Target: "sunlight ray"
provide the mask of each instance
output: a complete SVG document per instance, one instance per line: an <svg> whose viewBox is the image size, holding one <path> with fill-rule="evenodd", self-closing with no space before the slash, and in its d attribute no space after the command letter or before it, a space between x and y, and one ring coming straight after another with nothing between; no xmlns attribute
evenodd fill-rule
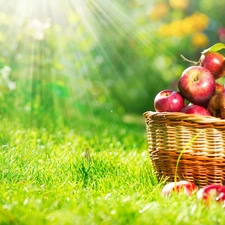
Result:
<svg viewBox="0 0 225 225"><path fill-rule="evenodd" d="M112 46L110 50L101 43L101 39L102 37L100 37L97 30L92 27L95 27L91 25L91 21L87 21L86 17L84 20L86 21L86 25L96 39L99 45L101 46L102 52L108 59L110 63L110 67L109 67L105 70L106 74L109 70L113 70L116 76L117 73L119 75L114 77L116 78L114 79L120 80L123 85L123 89L125 90L127 89L127 85L125 80L124 79L124 74L121 74L118 70L114 65L110 58L109 51L114 52L114 53L116 57L123 65L126 69L130 76L135 76L139 75L134 73L130 67L130 66L126 61L120 54L120 53L115 51L113 47L113 45L117 44L117 41L119 45L119 35L115 35L114 32L117 31L117 34L121 34L122 36L126 36L126 30L123 26L123 21L121 21L118 24L113 22L113 17L109 17L112 19L107 22L110 24L114 23L113 24L115 27L115 30L111 30L110 29L107 25L104 20L106 16L101 16L95 9L91 9L92 13L93 19L97 21L96 23L100 26L104 27L105 29L105 34L109 34L116 37L112 40L114 40L111 44L110 39L108 42L107 38L103 37L106 40L104 41L109 43L108 44ZM136 81L136 86L142 87L143 83L139 80ZM137 32L132 26L133 32L128 35L132 37ZM109 15L109 13L103 9L100 10L104 11L104 15ZM129 48L129 46L127 40L124 44ZM98 5L98 8L101 8L101 5ZM97 4L96 1L95 4Z"/></svg>
<svg viewBox="0 0 225 225"><path fill-rule="evenodd" d="M81 28L79 24L78 23L73 31L71 28L67 29L69 25L67 21L68 17L67 13L69 12L65 10L65 9L69 8L69 4L66 0L63 5L62 7L60 3L59 6L63 9L61 12L61 19L60 23L64 26L61 28L66 30L65 31L64 35L71 39L69 43L70 44L70 48L68 50L68 45L65 50L61 44L62 40L63 41L57 34L55 40L61 55L58 56L63 60L64 55L71 55L72 57L66 59L67 60L69 60L70 64L74 65L78 62L82 61L83 56L84 57L90 61L90 53L81 52L79 48L77 48L77 44L79 45L81 41L85 38L85 36L86 30L78 39L78 35L76 35L76 30ZM81 88L83 89L83 96L88 107L90 112L90 116L92 116L94 121L95 119L92 112L91 101L89 98L88 94L87 85L89 78L85 76L83 69L83 68L88 67L83 63L82 63L80 68L78 69L72 68L71 66L67 67L67 65L64 65L64 70L67 75L68 83L67 85L71 88L70 89L73 99L73 102L76 102L77 112L78 112L77 116L81 115L80 114L79 109L79 105L84 99L81 100L78 93L78 89ZM52 15L54 20L56 19L58 15L56 15L53 10ZM75 8L72 13L76 13ZM73 37L75 37L75 40L73 40ZM67 104L71 104L71 102ZM87 63L90 64L90 62ZM65 79L65 74L64 77ZM93 106L93 101L92 104Z"/></svg>
<svg viewBox="0 0 225 225"><path fill-rule="evenodd" d="M122 43L129 49L130 47L130 41L138 39L140 29L119 6L112 2L99 0L95 1L86 0L82 1L69 0L65 1L57 0L35 0L31 1L27 0L22 0L13 5L9 3L4 6L3 11L10 13L15 17L16 23L11 23L4 32L7 36L9 48L16 48L12 53L19 59L14 63L18 64L21 63L19 73L17 75L18 95L15 100L19 105L25 104L25 110L31 113L30 121L37 116L42 117L44 122L51 116L55 121L58 114L68 117L73 114L82 115L85 110L95 121L95 112L105 105L104 113L114 112L115 115L118 108L114 108L111 93L108 89L114 89L116 95L123 90L127 90L126 76L134 77L139 75L134 73L131 66L137 62L130 60L132 55L126 57L122 56L118 49ZM146 48L146 51L151 48L157 48L151 43L158 42L145 32L145 36L146 40L141 39L137 40L138 44L131 49L142 57L139 48ZM142 82L137 78L135 85L141 87ZM11 61L8 61L13 65L13 57L9 57ZM124 72L119 68L124 67ZM116 86L118 81L121 86ZM25 97L25 91L29 96ZM26 90L23 89L24 85L26 85ZM114 44L118 47L114 49ZM101 65L102 61L106 64ZM110 35L111 39L107 39Z"/></svg>
<svg viewBox="0 0 225 225"><path fill-rule="evenodd" d="M74 13L77 13L81 19L80 20L80 24L75 28L78 30L71 34L74 35L79 34L78 40L74 41L75 40L71 40L71 43L73 47L74 51L75 62L80 62L81 64L81 70L76 70L76 73L78 73L80 78L77 82L80 82L82 86L87 88L85 95L85 98L88 105L88 109L90 112L90 116L94 122L95 125L96 123L96 119L94 115L94 110L91 105L93 105L98 108L99 104L96 100L97 99L90 99L88 92L90 92L90 85L93 79L88 75L89 76L86 75L88 71L97 75L99 80L99 77L94 70L93 59L91 54L85 50L85 48L84 47L83 52L77 48L76 43L82 45L83 42L91 38L90 33L86 28L85 23L83 16L86 15L87 17L91 13L87 11L83 12L82 10L87 10L82 2L79 2L79 4L74 5L74 2L70 1L68 1L68 2ZM85 30L82 31L82 30L84 26ZM96 126L95 129L97 128Z"/></svg>

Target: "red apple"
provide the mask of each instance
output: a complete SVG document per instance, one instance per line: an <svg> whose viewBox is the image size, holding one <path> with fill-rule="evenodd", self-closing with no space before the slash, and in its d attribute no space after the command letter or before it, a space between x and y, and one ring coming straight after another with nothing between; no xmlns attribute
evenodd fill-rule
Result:
<svg viewBox="0 0 225 225"><path fill-rule="evenodd" d="M221 54L217 52L213 52L213 51L211 52L207 52L201 55L200 60L200 66L201 66L208 69L213 75L215 79L217 79L225 75L225 57Z"/></svg>
<svg viewBox="0 0 225 225"><path fill-rule="evenodd" d="M154 107L156 112L180 112L183 107L185 106L184 99L179 92L168 89L161 91L155 96L154 103Z"/></svg>
<svg viewBox="0 0 225 225"><path fill-rule="evenodd" d="M221 192L216 198L217 203L218 202L221 202L222 203L222 207L225 208L225 192Z"/></svg>
<svg viewBox="0 0 225 225"><path fill-rule="evenodd" d="M187 114L195 114L200 115L209 116L211 115L207 109L201 106L197 105L196 105L190 104L192 105L189 105L185 107L180 111L183 112Z"/></svg>
<svg viewBox="0 0 225 225"><path fill-rule="evenodd" d="M181 94L189 101L196 105L205 106L212 96L214 95L215 91L215 80L211 72L207 69L203 67L199 66L191 66L184 70L178 82L178 87Z"/></svg>
<svg viewBox="0 0 225 225"><path fill-rule="evenodd" d="M211 202L209 201L224 202L225 196L225 186L224 186L217 184L210 184L212 185L208 185L198 190L197 195L197 199L200 200L201 200L208 205Z"/></svg>
<svg viewBox="0 0 225 225"><path fill-rule="evenodd" d="M171 182L165 185L162 190L161 193L164 195L169 195L173 193L173 192L177 192L177 193L182 192L186 195L189 196L197 190L197 186L193 183L185 180L180 180L182 181L172 182Z"/></svg>
<svg viewBox="0 0 225 225"><path fill-rule="evenodd" d="M220 92L213 95L213 96L210 100L208 104L208 105L207 109L212 116L219 117L225 119L225 92Z"/></svg>
<svg viewBox="0 0 225 225"><path fill-rule="evenodd" d="M216 86L216 92L215 90L216 93L221 92L225 92L225 90L224 86L216 82L215 84Z"/></svg>

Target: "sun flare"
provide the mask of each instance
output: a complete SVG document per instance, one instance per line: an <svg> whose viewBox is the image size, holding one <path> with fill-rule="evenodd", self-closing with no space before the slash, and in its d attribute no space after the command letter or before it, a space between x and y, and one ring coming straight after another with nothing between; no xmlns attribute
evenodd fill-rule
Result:
<svg viewBox="0 0 225 225"><path fill-rule="evenodd" d="M22 0L5 2L0 1L0 43L5 49L0 49L2 53L1 68L10 68L10 82L15 85L11 104L24 115L24 120L30 119L31 124L34 117L48 120L51 116L55 122L60 114L69 119L72 114L78 117L84 113L95 114L102 106L106 112L115 113L124 109L119 106L115 107L109 92L111 89L114 96L121 96L128 86L131 86L127 96L131 99L139 94L125 79L127 75L132 81L133 73L130 62L131 55L124 59L119 51L115 51L115 46L121 46L121 39L130 51L140 56L139 52L143 50L148 58L160 43L128 17L126 13L119 4L111 1L94 0L69 0L65 1L59 0ZM142 87L141 81L135 80L136 86ZM143 90L142 97L147 98L147 93ZM7 94L12 93L8 88ZM124 72L120 67L126 68Z"/></svg>

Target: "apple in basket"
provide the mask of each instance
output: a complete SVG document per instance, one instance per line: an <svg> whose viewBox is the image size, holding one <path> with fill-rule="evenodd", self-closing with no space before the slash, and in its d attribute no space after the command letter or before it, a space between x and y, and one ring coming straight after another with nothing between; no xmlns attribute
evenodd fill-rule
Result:
<svg viewBox="0 0 225 225"><path fill-rule="evenodd" d="M216 202L223 202L221 203L225 204L225 186L224 186L217 184L210 184L212 185L208 185L202 188L197 191L197 198L198 200L202 200L206 205L210 205L208 204L213 201Z"/></svg>
<svg viewBox="0 0 225 225"><path fill-rule="evenodd" d="M186 195L189 196L195 192L197 191L197 187L194 183L184 180L180 180L182 181L172 182L171 182L165 185L162 190L161 193L166 196L171 194L175 192L177 193L182 192Z"/></svg>
<svg viewBox="0 0 225 225"><path fill-rule="evenodd" d="M190 66L184 70L178 82L178 88L183 97L195 105L206 106L206 105L210 99L215 93L215 89L216 89L215 85L215 81L214 77L211 72L207 69L203 67L199 66Z"/></svg>
<svg viewBox="0 0 225 225"><path fill-rule="evenodd" d="M215 91L216 93L221 92L225 92L225 87L222 85L216 82L215 84L216 86L216 90Z"/></svg>
<svg viewBox="0 0 225 225"><path fill-rule="evenodd" d="M160 91L155 97L154 102L154 107L156 112L180 112L181 110L185 105L185 101L181 94L179 92L172 90L168 89Z"/></svg>
<svg viewBox="0 0 225 225"><path fill-rule="evenodd" d="M225 59L223 55L217 52L211 51L210 51L201 55L200 60L200 66L201 66L209 70L213 75L215 79L219 79L221 77L225 75Z"/></svg>
<svg viewBox="0 0 225 225"><path fill-rule="evenodd" d="M192 105L188 105L184 107L181 111L182 112L188 114L195 114L200 115L209 116L211 115L207 109L201 106L197 105L196 105L190 104Z"/></svg>
<svg viewBox="0 0 225 225"><path fill-rule="evenodd" d="M216 93L210 100L208 104L207 110L208 110L211 115L217 117L225 119L225 92L218 92L220 93Z"/></svg>

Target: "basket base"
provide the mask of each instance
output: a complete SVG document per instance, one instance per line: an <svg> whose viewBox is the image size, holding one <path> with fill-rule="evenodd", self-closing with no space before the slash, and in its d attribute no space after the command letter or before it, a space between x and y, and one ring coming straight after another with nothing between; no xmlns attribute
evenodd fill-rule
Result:
<svg viewBox="0 0 225 225"><path fill-rule="evenodd" d="M175 151L168 152L170 151L161 151L154 155L150 154L155 172L156 176L157 176L158 180L165 178L172 183L175 179L178 180L186 180L192 182L201 187L205 186L209 184L218 184L225 185L225 177L224 158L210 158L203 156L197 156L198 160L193 161L193 156L184 153L180 159L178 164L178 159L180 154L173 152Z"/></svg>

